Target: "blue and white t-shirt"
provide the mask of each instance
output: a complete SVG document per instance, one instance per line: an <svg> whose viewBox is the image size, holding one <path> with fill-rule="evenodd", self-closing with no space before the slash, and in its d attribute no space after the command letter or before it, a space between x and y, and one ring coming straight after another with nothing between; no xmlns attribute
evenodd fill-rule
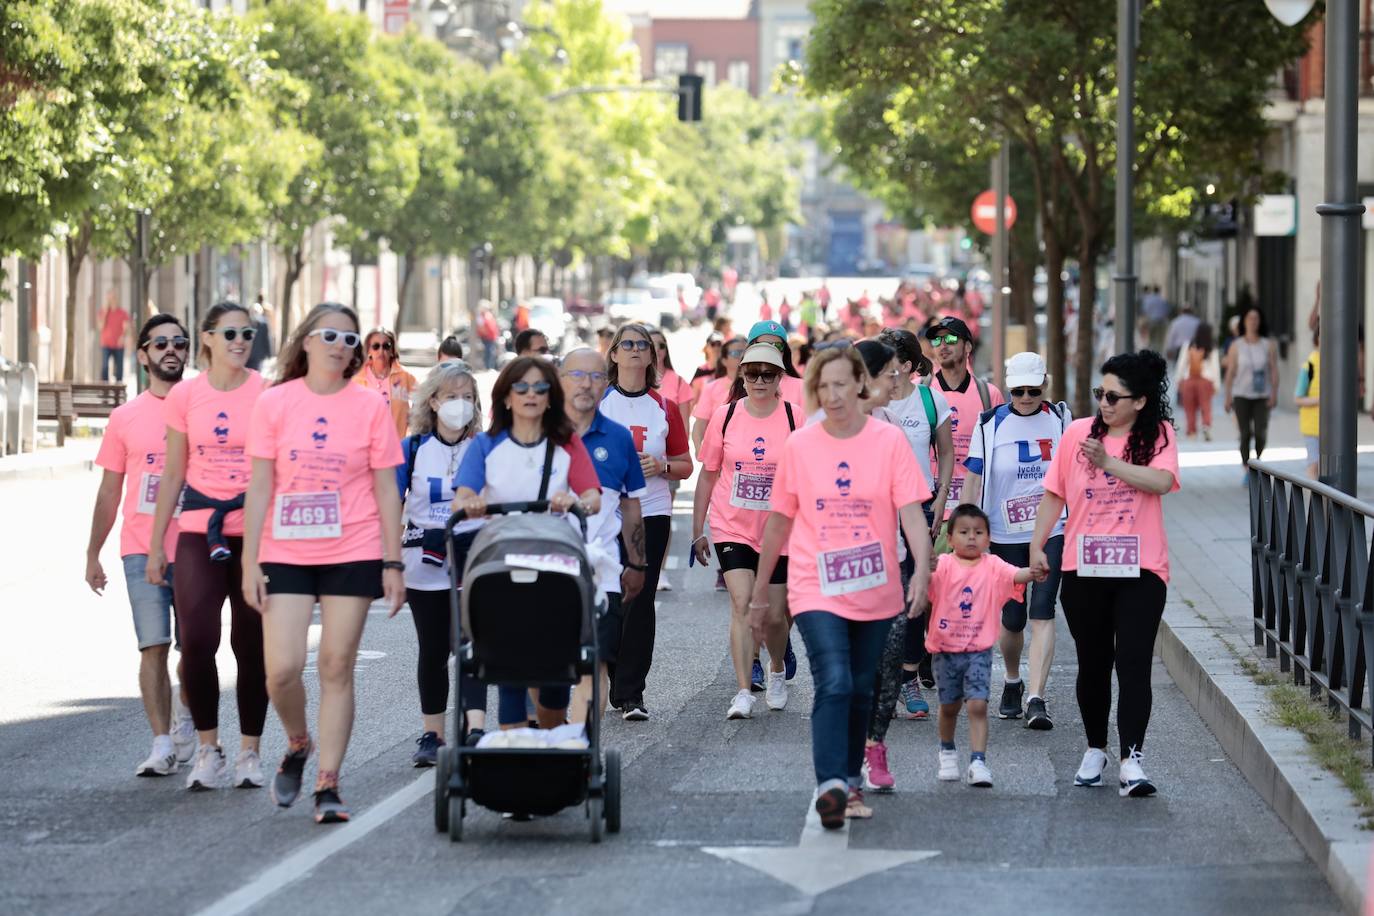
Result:
<svg viewBox="0 0 1374 916"><path fill-rule="evenodd" d="M1071 419L1066 404L1053 407L1044 402L1040 411L1030 416L1019 415L1004 403L982 414L972 435L965 465L968 471L980 475L983 481L981 505L991 520L991 541L1001 544L1024 544L1030 542L1036 519L1036 508L1044 491L1043 482L1064 430ZM1064 529L1063 514L1049 536L1062 536Z"/></svg>
<svg viewBox="0 0 1374 916"><path fill-rule="evenodd" d="M482 495L488 503L524 502L536 500L539 494L546 454L545 439L530 445L519 443L506 431L496 434L480 433L461 460L453 488L466 487ZM568 490L577 495L601 486L590 457L580 438L574 434L566 445L555 445L546 499Z"/></svg>
<svg viewBox="0 0 1374 916"><path fill-rule="evenodd" d="M421 437L416 446L414 436L401 440L405 463L397 467L398 487L403 499L403 519L406 531L443 528L451 514L454 491L453 480L463 457L474 440L466 437L451 446L431 433ZM406 587L422 591L446 590L450 585L447 565L438 566L422 562L422 547L403 547L402 558L405 564ZM455 530L459 533L474 530L482 525L480 520L468 520L459 523ZM412 477L406 478L413 447L415 451Z"/></svg>

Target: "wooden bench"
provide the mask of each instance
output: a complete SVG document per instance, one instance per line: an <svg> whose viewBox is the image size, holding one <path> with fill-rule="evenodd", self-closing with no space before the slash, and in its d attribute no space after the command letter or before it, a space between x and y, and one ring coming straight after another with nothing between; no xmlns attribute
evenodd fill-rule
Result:
<svg viewBox="0 0 1374 916"><path fill-rule="evenodd" d="M124 404L127 398L127 389L123 383L95 382L97 383L71 383L71 400L74 413L80 417L109 417L114 409Z"/></svg>
<svg viewBox="0 0 1374 916"><path fill-rule="evenodd" d="M39 420L57 422L57 443L59 447L65 445L65 436L71 433L76 414L73 402L73 387L71 383L40 383L38 387L37 415Z"/></svg>

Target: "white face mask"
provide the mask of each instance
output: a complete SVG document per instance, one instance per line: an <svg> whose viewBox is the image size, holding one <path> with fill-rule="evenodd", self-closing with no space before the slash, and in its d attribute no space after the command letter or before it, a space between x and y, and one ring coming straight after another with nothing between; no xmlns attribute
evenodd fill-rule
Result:
<svg viewBox="0 0 1374 916"><path fill-rule="evenodd" d="M455 398L441 403L436 413L440 421L450 428L460 430L465 429L472 419L474 414L474 403L464 398Z"/></svg>

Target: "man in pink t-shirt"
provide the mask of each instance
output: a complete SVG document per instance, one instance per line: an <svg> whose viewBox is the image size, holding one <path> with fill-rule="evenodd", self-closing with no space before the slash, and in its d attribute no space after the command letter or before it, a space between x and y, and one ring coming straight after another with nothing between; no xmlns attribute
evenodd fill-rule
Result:
<svg viewBox="0 0 1374 916"><path fill-rule="evenodd" d="M967 325L958 317L947 317L927 328L925 336L932 344L938 368L929 383L944 395L950 407L950 424L954 449L954 467L946 502L948 516L959 503L966 471L964 462L967 457L972 434L975 430L981 413L1004 403L1005 399L999 389L972 374L969 367L973 348L973 337Z"/></svg>
<svg viewBox="0 0 1374 916"><path fill-rule="evenodd" d="M103 470L87 547L86 582L97 595L109 584L99 556L123 503L123 521L120 533L120 554L140 652L139 684L145 712L154 736L151 754L134 772L139 776L171 776L193 754L197 738L191 718L183 706L173 727L171 685L167 667L172 640L172 566L167 567L167 585L151 585L145 576L155 508L166 452L162 402L170 390L181 380L189 351L189 335L174 316L159 314L148 321L139 334L136 358L148 371L149 389L112 412L95 461ZM165 535L166 553L171 557L178 532L174 519Z"/></svg>

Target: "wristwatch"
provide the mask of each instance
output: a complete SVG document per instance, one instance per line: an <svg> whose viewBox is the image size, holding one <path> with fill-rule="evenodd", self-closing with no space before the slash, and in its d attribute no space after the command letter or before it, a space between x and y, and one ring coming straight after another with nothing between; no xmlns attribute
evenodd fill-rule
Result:
<svg viewBox="0 0 1374 916"><path fill-rule="evenodd" d="M671 468L671 462L668 460L666 458L663 467L663 476L667 477L669 475Z"/></svg>

